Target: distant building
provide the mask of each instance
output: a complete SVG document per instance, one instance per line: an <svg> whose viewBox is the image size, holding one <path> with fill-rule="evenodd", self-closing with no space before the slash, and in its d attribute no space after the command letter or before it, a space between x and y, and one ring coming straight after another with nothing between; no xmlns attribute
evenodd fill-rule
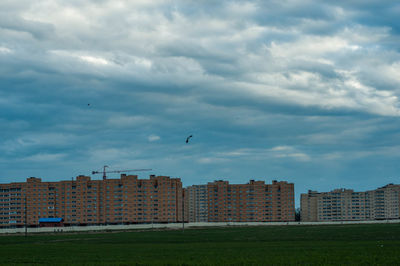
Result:
<svg viewBox="0 0 400 266"><path fill-rule="evenodd" d="M126 175L122 174L120 179L92 180L87 176L78 176L75 181L42 182L40 178L30 177L27 182L4 184L0 184L0 227L19 227L25 225L25 218L29 226L37 226L40 218L49 218L62 217L65 225L115 224L129 223L174 222L182 221L182 184L180 178L171 178L164 176L152 176L147 180L140 179L135 175Z"/></svg>
<svg viewBox="0 0 400 266"><path fill-rule="evenodd" d="M185 189L185 219L190 222L208 222L208 190L207 185L194 185L186 188Z"/></svg>
<svg viewBox="0 0 400 266"><path fill-rule="evenodd" d="M301 221L336 221L359 220L400 219L399 207L400 199L400 185L389 184L374 190L363 192L355 192L349 189L336 189L330 192L324 192L310 191L306 194L301 194Z"/></svg>
<svg viewBox="0 0 400 266"><path fill-rule="evenodd" d="M188 208L188 218L189 222L203 221L214 222L255 222L278 221L295 221L294 192L294 184L290 183L273 181L272 184L267 184L263 181L256 181L252 180L246 184L229 184L229 181L219 181L211 182L206 185L199 185L188 187L185 193L185 201Z"/></svg>
<svg viewBox="0 0 400 266"><path fill-rule="evenodd" d="M227 181L219 181L211 182L206 185L194 185L183 190L181 179L151 175L149 179L140 179L135 175L128 175L122 174L120 179L92 180L87 176L78 176L76 180L53 182L42 182L40 178L31 177L25 182L4 184L0 184L0 227L4 228L8 227L37 226L48 226L58 219L62 219L63 225L89 225L112 224L149 223L170 223L186 221L193 222L221 222L294 221L295 217L294 202L294 185L290 183L274 181L270 184L260 181L251 180L248 184L231 184Z"/></svg>

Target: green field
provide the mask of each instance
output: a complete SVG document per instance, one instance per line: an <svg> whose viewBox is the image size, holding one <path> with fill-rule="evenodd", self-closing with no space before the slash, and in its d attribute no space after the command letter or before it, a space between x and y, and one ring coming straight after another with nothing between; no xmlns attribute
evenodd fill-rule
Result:
<svg viewBox="0 0 400 266"><path fill-rule="evenodd" d="M374 225L293 226L243 227L188 229L184 232L168 230L162 231L141 231L69 234L47 234L23 236L0 236L0 264L62 264L67 265L76 264L97 265L101 264L118 265L217 265L228 265L311 264L316 265L361 264L400 265L400 224L376 224Z"/></svg>

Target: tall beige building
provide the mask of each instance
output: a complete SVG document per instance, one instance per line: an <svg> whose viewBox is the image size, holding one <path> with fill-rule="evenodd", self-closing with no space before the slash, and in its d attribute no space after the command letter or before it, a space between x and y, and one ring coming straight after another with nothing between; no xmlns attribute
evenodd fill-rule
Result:
<svg viewBox="0 0 400 266"><path fill-rule="evenodd" d="M385 186L374 190L362 192L355 192L350 189L336 189L330 192L324 192L310 191L306 194L301 194L301 221L335 221L358 220L400 219L399 207L400 199L400 185L389 184Z"/></svg>

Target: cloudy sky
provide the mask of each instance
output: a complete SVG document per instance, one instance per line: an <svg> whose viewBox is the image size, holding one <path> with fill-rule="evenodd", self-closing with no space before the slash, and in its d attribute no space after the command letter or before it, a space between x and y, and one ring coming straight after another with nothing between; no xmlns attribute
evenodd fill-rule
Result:
<svg viewBox="0 0 400 266"><path fill-rule="evenodd" d="M165 175L182 178L184 185L201 184L218 179L226 179L233 183L244 183L251 179L261 179L269 183L274 179L294 182L297 195L310 189L324 191L340 187L368 190L390 183L400 183L400 5L398 1L341 0L331 1L296 0L262 1L167 1L159 0L111 1L59 0L47 1L1 0L0 6L0 182L23 181L31 175L47 181L68 179L79 174L89 174L107 164L112 169L153 168L151 172L138 173L141 178L147 178L148 174ZM191 133L193 137L187 145L184 140Z"/></svg>

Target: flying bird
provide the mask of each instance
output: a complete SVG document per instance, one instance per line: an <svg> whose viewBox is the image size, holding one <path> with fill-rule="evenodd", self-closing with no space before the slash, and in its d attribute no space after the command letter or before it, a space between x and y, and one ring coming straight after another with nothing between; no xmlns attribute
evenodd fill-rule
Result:
<svg viewBox="0 0 400 266"><path fill-rule="evenodd" d="M189 139L192 138L192 135L188 136L186 139L186 143L189 143Z"/></svg>

